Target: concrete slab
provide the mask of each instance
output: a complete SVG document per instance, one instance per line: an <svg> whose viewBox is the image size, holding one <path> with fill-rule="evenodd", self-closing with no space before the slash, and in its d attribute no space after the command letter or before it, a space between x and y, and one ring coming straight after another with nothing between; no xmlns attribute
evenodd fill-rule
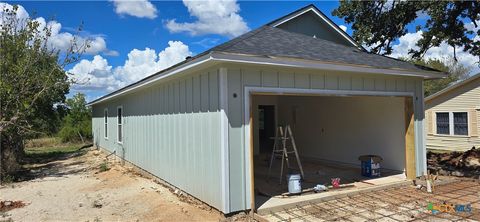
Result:
<svg viewBox="0 0 480 222"><path fill-rule="evenodd" d="M337 190L332 189L328 191L320 193L313 193L304 195L284 197L283 198L280 196L272 197L265 202L257 208L257 214L264 215L294 207L299 206L331 200L338 198L341 198L346 196L353 195L363 192L367 192L395 187L403 186L413 183L409 180L407 180L403 174L399 174L401 175L396 175L385 177L367 180L363 182L357 182L351 183L355 186L351 188L335 189Z"/></svg>

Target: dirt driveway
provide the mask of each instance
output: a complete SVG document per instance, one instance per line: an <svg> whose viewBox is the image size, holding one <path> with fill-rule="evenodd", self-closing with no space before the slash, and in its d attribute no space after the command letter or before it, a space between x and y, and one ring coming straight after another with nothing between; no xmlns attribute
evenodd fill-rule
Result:
<svg viewBox="0 0 480 222"><path fill-rule="evenodd" d="M476 180L461 180L457 179L456 182L438 186L436 188L435 194L429 194L424 191L421 191L412 186L406 186L398 188L394 188L360 194L319 203L314 203L289 209L279 212L272 213L264 217L271 221L379 221L480 221L480 181Z"/></svg>
<svg viewBox="0 0 480 222"><path fill-rule="evenodd" d="M218 221L224 217L219 213L202 204L192 204L183 201L168 189L148 179L144 178L117 164L108 163L109 171L100 172L99 168L105 156L97 151L87 151L89 152L74 153L61 159L30 166L30 175L22 182L17 182L0 188L0 200L17 201L23 201L26 206L0 213L0 221L6 221L10 220L17 221Z"/></svg>

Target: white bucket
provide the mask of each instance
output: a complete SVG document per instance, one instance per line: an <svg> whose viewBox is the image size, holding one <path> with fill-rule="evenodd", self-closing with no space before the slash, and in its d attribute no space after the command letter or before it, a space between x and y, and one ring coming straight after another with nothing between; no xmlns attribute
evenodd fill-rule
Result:
<svg viewBox="0 0 480 222"><path fill-rule="evenodd" d="M296 194L301 193L302 190L301 185L301 181L300 183L301 178L300 174L292 174L287 176L288 184L288 192L291 194Z"/></svg>

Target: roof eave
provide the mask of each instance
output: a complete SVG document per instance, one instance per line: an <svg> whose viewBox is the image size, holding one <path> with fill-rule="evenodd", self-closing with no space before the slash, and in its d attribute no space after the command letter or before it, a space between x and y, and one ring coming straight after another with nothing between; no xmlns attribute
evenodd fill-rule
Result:
<svg viewBox="0 0 480 222"><path fill-rule="evenodd" d="M298 59L279 57L264 56L228 53L222 52L211 52L212 59L217 61L228 62L245 63L263 65L272 65L296 68L305 68L325 70L330 70L363 73L382 74L400 76L405 76L420 77L426 79L431 79L444 78L447 74L438 72L426 71L403 70L399 69L385 69L373 67L336 63L326 62L314 60Z"/></svg>
<svg viewBox="0 0 480 222"><path fill-rule="evenodd" d="M210 62L228 62L244 64L269 65L296 68L300 68L324 70L342 71L351 72L364 73L381 74L399 76L403 76L420 77L426 79L442 78L445 77L441 73L426 71L421 72L417 71L394 69L384 69L372 67L346 64L324 62L320 61L312 60L265 56L236 54L213 51L172 69L168 69L160 72L145 80L130 85L110 93L95 100L88 103L87 105L90 106L110 100L118 96L123 95L144 86L150 85L156 82L176 74Z"/></svg>
<svg viewBox="0 0 480 222"><path fill-rule="evenodd" d="M157 73L151 76L147 77L145 81L139 81L110 93L92 101L87 104L87 106L91 106L105 101L110 100L116 97L127 93L144 86L150 85L158 81L166 78L176 74L196 67L207 63L212 60L210 52L192 60L188 61L181 65L172 69L168 68Z"/></svg>

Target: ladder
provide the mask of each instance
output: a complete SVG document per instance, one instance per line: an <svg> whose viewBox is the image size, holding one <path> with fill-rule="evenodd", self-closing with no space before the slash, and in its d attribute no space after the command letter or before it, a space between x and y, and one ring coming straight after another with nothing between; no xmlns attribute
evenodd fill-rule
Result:
<svg viewBox="0 0 480 222"><path fill-rule="evenodd" d="M304 174L300 159L298 153L292 131L289 124L284 127L278 126L275 133L275 137L271 137L271 139L274 139L274 142L272 154L270 160L268 175L268 178L270 178L272 166L274 161L277 157L281 157L280 182L279 180L280 185L282 182L284 166L284 162L286 162L287 168L291 170L289 160L289 154L294 153L302 178L304 178ZM291 142L291 150L289 150L290 146L286 146L288 142Z"/></svg>

